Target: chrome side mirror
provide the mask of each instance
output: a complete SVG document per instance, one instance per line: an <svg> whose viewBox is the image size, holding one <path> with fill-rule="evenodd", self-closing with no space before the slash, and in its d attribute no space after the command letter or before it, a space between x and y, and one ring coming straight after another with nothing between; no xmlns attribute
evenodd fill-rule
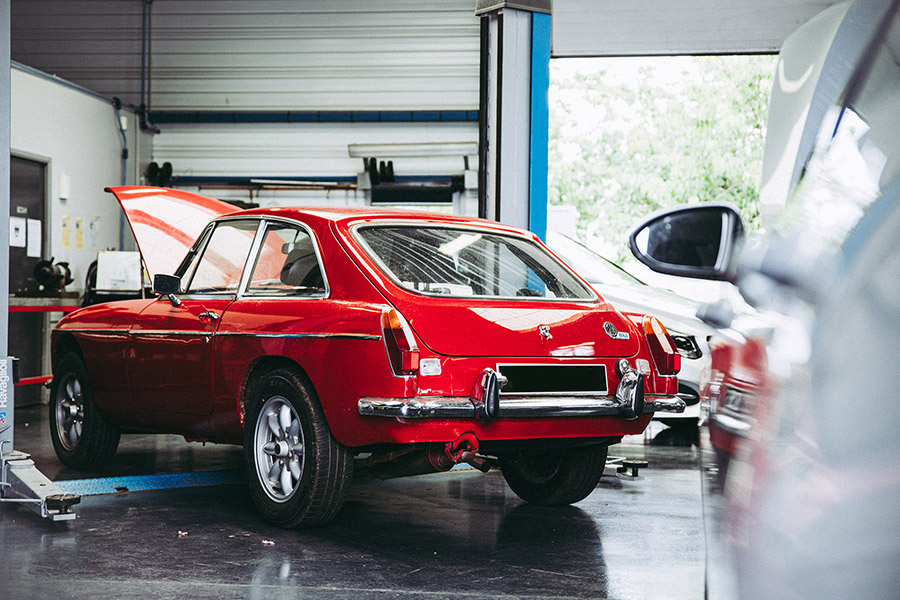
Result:
<svg viewBox="0 0 900 600"><path fill-rule="evenodd" d="M152 290L154 294L166 295L171 304L176 307L181 305L181 300L174 295L182 292L180 277L171 275L161 274L154 275Z"/></svg>
<svg viewBox="0 0 900 600"><path fill-rule="evenodd" d="M635 257L653 270L661 273L695 278L733 281L733 256L736 246L743 235L743 227L738 209L730 204L705 204L664 210L650 216L633 230L629 237L629 246Z"/></svg>

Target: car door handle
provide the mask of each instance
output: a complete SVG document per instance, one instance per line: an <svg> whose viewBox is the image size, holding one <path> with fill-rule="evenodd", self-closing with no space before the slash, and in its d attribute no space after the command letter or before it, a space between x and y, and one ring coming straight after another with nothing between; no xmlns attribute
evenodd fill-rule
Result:
<svg viewBox="0 0 900 600"><path fill-rule="evenodd" d="M215 313L210 311L199 313L198 317L201 323L205 323L214 322L219 319L219 315Z"/></svg>

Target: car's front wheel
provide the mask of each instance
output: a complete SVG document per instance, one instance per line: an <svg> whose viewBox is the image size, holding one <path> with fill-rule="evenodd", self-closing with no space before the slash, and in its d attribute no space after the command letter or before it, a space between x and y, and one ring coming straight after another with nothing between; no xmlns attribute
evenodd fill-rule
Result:
<svg viewBox="0 0 900 600"><path fill-rule="evenodd" d="M279 526L299 528L321 526L334 519L343 504L352 476L352 453L333 437L311 385L306 379L290 368L278 368L256 378L250 386L245 423L244 444L249 473L250 492L256 506L265 519Z"/></svg>
<svg viewBox="0 0 900 600"><path fill-rule="evenodd" d="M575 503L587 497L595 488L603 473L608 449L607 445L592 445L580 447L561 449L530 450L499 456L501 471L510 488L522 499L533 504L548 506L565 505Z"/></svg>
<svg viewBox="0 0 900 600"><path fill-rule="evenodd" d="M49 420L52 443L59 460L68 467L85 470L97 468L107 462L115 454L120 438L120 431L101 414L95 405L88 375L83 360L77 353L72 352L63 356L57 363L52 382Z"/></svg>

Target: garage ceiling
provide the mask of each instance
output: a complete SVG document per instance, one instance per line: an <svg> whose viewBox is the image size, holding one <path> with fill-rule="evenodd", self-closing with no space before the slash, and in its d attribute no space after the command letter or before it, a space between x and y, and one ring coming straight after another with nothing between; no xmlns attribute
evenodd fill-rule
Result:
<svg viewBox="0 0 900 600"><path fill-rule="evenodd" d="M417 0L384 0L362 3L346 0L276 0L247 2L243 0L158 0L149 5L152 19L150 106L155 110L472 110L478 107L479 22L474 13L475 0L428 2ZM553 56L776 52L784 38L796 27L835 2L831 0L655 0L604 2L593 0L553 0ZM11 0L11 43L13 59L133 104L140 102L142 0Z"/></svg>
<svg viewBox="0 0 900 600"><path fill-rule="evenodd" d="M594 0L553 0L553 34L552 53L554 57L702 54L777 53L784 39L798 27L826 8L839 2L834 0L656 0L601 2Z"/></svg>

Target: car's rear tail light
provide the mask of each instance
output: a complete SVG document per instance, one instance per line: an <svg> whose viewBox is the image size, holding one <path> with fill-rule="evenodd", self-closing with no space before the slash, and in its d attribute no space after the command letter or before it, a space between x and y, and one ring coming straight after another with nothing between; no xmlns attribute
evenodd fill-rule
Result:
<svg viewBox="0 0 900 600"><path fill-rule="evenodd" d="M650 350L651 356L658 372L663 375L676 375L680 369L680 356L673 340L661 322L656 317L645 316L643 320L643 328Z"/></svg>
<svg viewBox="0 0 900 600"><path fill-rule="evenodd" d="M383 310L381 320L384 339L393 372L397 375L411 375L416 373L419 367L420 353L409 325L400 313L394 308Z"/></svg>

